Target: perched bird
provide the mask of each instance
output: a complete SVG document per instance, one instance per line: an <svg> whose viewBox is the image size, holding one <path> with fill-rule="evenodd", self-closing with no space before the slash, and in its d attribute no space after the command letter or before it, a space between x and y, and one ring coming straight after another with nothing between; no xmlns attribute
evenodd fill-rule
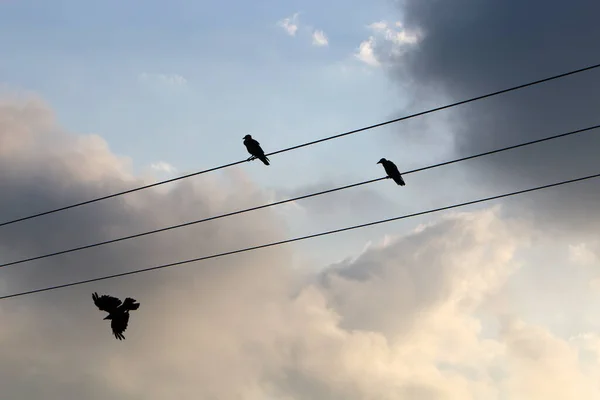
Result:
<svg viewBox="0 0 600 400"><path fill-rule="evenodd" d="M396 165L391 161L384 158L382 158L377 162L382 164L385 170L388 177L389 178L393 179L398 185L405 186L405 183Z"/></svg>
<svg viewBox="0 0 600 400"><path fill-rule="evenodd" d="M127 329L129 318L129 311L138 309L140 305L136 300L128 297L122 304L121 299L106 295L98 296L98 294L94 292L92 296L95 304L101 311L109 312L109 315L103 319L106 320L111 320L111 327L115 337L120 340L125 339L123 332Z"/></svg>
<svg viewBox="0 0 600 400"><path fill-rule="evenodd" d="M252 138L249 134L244 137L244 144L251 156L248 160L252 160L256 158L260 159L265 165L269 166L269 159L265 156L264 152L260 146L259 142Z"/></svg>

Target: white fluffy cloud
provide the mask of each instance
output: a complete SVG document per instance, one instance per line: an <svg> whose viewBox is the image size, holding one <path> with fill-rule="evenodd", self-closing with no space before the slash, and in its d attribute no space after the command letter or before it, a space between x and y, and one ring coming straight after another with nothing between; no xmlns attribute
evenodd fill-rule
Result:
<svg viewBox="0 0 600 400"><path fill-rule="evenodd" d="M328 38L324 31L319 29L315 29L309 25L305 25L302 30L306 35L310 35L313 45L320 47L328 46L329 42ZM295 13L290 17L285 18L277 22L277 26L281 27L287 34L294 37L297 33L300 28L300 25L298 19L299 13Z"/></svg>
<svg viewBox="0 0 600 400"><path fill-rule="evenodd" d="M318 46L327 46L329 42L327 37L323 31L321 30L315 30L313 33L312 37L313 41L313 45Z"/></svg>
<svg viewBox="0 0 600 400"><path fill-rule="evenodd" d="M159 161L159 162L151 164L151 168L156 171L167 173L171 174L177 172L177 169L172 165L164 161Z"/></svg>
<svg viewBox="0 0 600 400"><path fill-rule="evenodd" d="M502 290L520 265L517 255L529 233L520 223L502 217L500 208L450 214L401 237L388 238L355 257L328 268L318 275L300 275L291 268L298 256L289 245L186 266L8 300L0 301L0 382L5 398L85 399L186 399L209 398L249 400L271 398L298 400L321 398L342 399L441 400L597 398L600 394L596 378L600 370L599 360L583 361L576 356L583 350L598 353L589 335L579 341L560 338L544 328L514 317L500 318L484 306L487 298ZM0 212L2 221L141 184L126 159L114 156L100 137L71 137L57 125L49 108L40 100L0 102ZM0 229L0 262L224 212L264 201L267 195L247 178L240 168L231 168L219 182L213 174L181 182L170 192L148 190L118 199ZM285 223L268 210L69 255L0 270L0 279L11 292L241 248L286 237ZM124 343L113 339L108 324L91 302L91 291L136 297L142 307L133 313ZM498 322L493 330L482 321L482 313Z"/></svg>
<svg viewBox="0 0 600 400"><path fill-rule="evenodd" d="M365 63L371 66L376 67L380 65L380 63L375 55L375 51L374 49L376 42L374 37L370 37L370 38L362 42L359 46L358 52L355 54L356 58Z"/></svg>
<svg viewBox="0 0 600 400"><path fill-rule="evenodd" d="M360 43L359 47L355 56L359 60L373 67L379 67L382 63L382 58L378 54L383 54L386 61L399 59L408 46L413 46L419 42L422 36L420 32L406 30L399 21L392 25L385 21L380 21L369 25L368 28L372 31L372 35L367 39Z"/></svg>
<svg viewBox="0 0 600 400"><path fill-rule="evenodd" d="M295 13L290 17L285 18L277 22L277 25L286 31L288 35L292 36L296 36L295 35L298 29L298 17L299 13Z"/></svg>

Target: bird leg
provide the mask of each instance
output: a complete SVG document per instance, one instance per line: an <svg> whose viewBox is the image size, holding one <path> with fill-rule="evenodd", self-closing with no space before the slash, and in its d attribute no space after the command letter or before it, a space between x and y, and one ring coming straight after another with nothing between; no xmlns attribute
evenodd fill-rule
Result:
<svg viewBox="0 0 600 400"><path fill-rule="evenodd" d="M252 156L248 158L247 161L251 161L257 158L254 156Z"/></svg>

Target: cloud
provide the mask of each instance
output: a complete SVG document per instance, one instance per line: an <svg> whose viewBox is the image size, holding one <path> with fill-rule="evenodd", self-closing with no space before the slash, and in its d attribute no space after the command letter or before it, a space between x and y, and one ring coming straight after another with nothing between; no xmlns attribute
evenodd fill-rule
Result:
<svg viewBox="0 0 600 400"><path fill-rule="evenodd" d="M295 35L298 29L298 19L299 13L295 13L292 17L288 17L281 20L277 22L277 25L282 28L286 31L288 35L292 36L296 36Z"/></svg>
<svg viewBox="0 0 600 400"><path fill-rule="evenodd" d="M143 391L147 398L161 398L162 389L137 386L161 371L163 365L180 368L191 361L185 355L190 345L207 347L199 359L236 361L222 347L236 346L226 336L227 324L241 322L236 304L241 301L256 305L267 304L263 296L275 296L286 287L286 260L279 257L287 251L283 248L272 252L186 267L133 278L104 282L2 302L0 308L2 355L0 380L6 397L41 396L50 399L66 398L69 385L82 397L126 399L137 397L132 392ZM0 200L1 217L3 221L148 183L133 176L128 162L112 154L103 140L94 136L69 136L56 122L51 111L40 100L4 101L0 107L0 180L4 192ZM265 196L239 171L234 169L224 175L229 182L222 182L210 177L183 182L167 193L149 190L110 201L55 214L0 230L0 262L139 232L263 202ZM0 270L0 280L11 293L219 252L282 238L284 233L268 211L213 225L207 225L103 248ZM109 327L90 301L92 291L137 298L142 306L132 317L126 334L128 347L117 349ZM233 398L221 379L232 380L232 391L243 390L244 383L253 373L252 355L239 370L221 371L220 398ZM165 386L174 393L192 393L190 377L183 374ZM147 376L143 378L129 368L130 378L125 378L119 367L136 359L145 360ZM231 303L231 296L211 295L215 287L235 289L236 299ZM209 364L204 364L206 391L195 389L200 394L212 390ZM221 334L200 328L212 319L213 313ZM184 346L173 346L187 334L193 334ZM228 309L226 319L218 321L222 306ZM193 300L184 295L193 292L204 293ZM59 360L70 365L69 369L57 368ZM236 187L235 193L225 189L229 183ZM201 298L207 295L214 299L206 302ZM185 389L177 389L177 383L184 383ZM248 308L249 317L258 311Z"/></svg>
<svg viewBox="0 0 600 400"><path fill-rule="evenodd" d="M371 66L376 67L380 66L380 63L374 54L375 38L371 37L367 40L360 43L359 49L355 57L361 61Z"/></svg>
<svg viewBox="0 0 600 400"><path fill-rule="evenodd" d="M327 46L328 44L328 39L325 34L322 30L315 30L312 35L313 41L313 45L318 46Z"/></svg>
<svg viewBox="0 0 600 400"><path fill-rule="evenodd" d="M542 328L525 323L517 319L512 318L505 321L502 327L502 338L505 343L505 350L508 361L507 366L512 373L503 381L503 387L506 392L512 394L511 398L550 399L581 398L590 396L594 397L600 395L600 389L592 376L600 371L597 361L588 366L579 359L579 352L586 348L586 343L580 344L574 341L563 340L554 336Z"/></svg>
<svg viewBox="0 0 600 400"><path fill-rule="evenodd" d="M527 398L531 400L598 397L597 377L600 369L597 359L585 363L575 356L583 349L594 351L590 341L561 339L544 328L515 317L501 319L496 333L484 329L481 314L496 319L485 303L519 271L518 255L531 232L497 207L473 212L452 213L408 233L368 247L361 254L317 273L299 274L293 267L301 256L289 245L184 266L0 301L0 382L5 398L62 399L70 397L118 400L180 398L256 399L273 398L304 400L319 398L363 400ZM58 125L50 108L40 100L12 100L0 101L0 219L5 220L145 184L131 172L130 160L115 156L99 136L73 136ZM180 182L169 192L150 190L0 228L0 262L99 241L262 203L269 196L236 167L217 177L211 174ZM269 209L175 231L0 270L0 280L10 293L226 251L286 238L285 222ZM117 342L91 300L91 291L138 299L142 307L132 314L125 342Z"/></svg>
<svg viewBox="0 0 600 400"><path fill-rule="evenodd" d="M420 36L417 32L411 32L403 28L402 24L400 22L396 22L392 28L388 23L384 21L379 21L368 26L374 32L383 36L386 40L399 45L410 44L415 44L419 42Z"/></svg>
<svg viewBox="0 0 600 400"><path fill-rule="evenodd" d="M571 261L577 264L584 265L592 265L598 261L598 257L586 243L582 243L575 245L569 245L569 254Z"/></svg>
<svg viewBox="0 0 600 400"><path fill-rule="evenodd" d="M373 67L377 67L381 66L382 62L388 62L388 58L396 60L402 56L409 47L417 44L420 40L421 36L419 31L411 31L404 28L400 22L397 22L392 25L385 21L371 23L368 27L373 33L368 39L361 42L355 57L361 61Z"/></svg>
<svg viewBox="0 0 600 400"><path fill-rule="evenodd" d="M587 278L589 287L596 291L600 291L600 274L597 267L600 266L600 242L594 240L587 242L582 242L576 245L568 245L568 257L570 262L575 266L580 267L575 270Z"/></svg>
<svg viewBox="0 0 600 400"><path fill-rule="evenodd" d="M512 262L514 253L528 233L517 225L499 220L499 207L475 213L459 213L445 217L442 221L422 226L406 237L389 240L383 245L369 247L360 257L339 264L326 273L325 281L333 293L332 300L336 300L337 308L344 316L348 329L363 329L386 333L392 336L406 331L413 325L415 317L429 309L444 309L450 306L472 310L486 295L502 286L517 267ZM396 304L388 311L383 310L374 311L382 304ZM393 317L399 313L403 314L402 318ZM452 237L458 231L460 236Z"/></svg>
<svg viewBox="0 0 600 400"><path fill-rule="evenodd" d="M402 2L403 25L408 29L422 31L422 38L416 45L407 47L400 61L386 55L386 48L374 49L377 55L392 66L391 75L406 93L408 85L415 97L424 96L437 105L460 100L568 71L596 63L595 53L600 36L600 28L593 16L600 12L600 2L585 2L575 8L559 2L550 5L542 0L524 3L516 0L497 2L492 0L440 2L432 0L409 0ZM591 71L534 87L455 108L451 112L452 119L445 127L454 137L454 150L458 157L598 124L597 111L600 106L600 71ZM478 185L509 189L534 185L596 173L600 165L597 150L600 146L600 137L596 131L482 159L469 170L469 175ZM552 190L537 197L513 202L513 211L536 220L541 229L551 230L558 235L589 234L596 231L599 221L599 184L590 181L567 188ZM427 106L422 102L414 107L419 111Z"/></svg>
<svg viewBox="0 0 600 400"><path fill-rule="evenodd" d="M294 37L297 33L300 27L298 20L299 13L295 13L293 16L285 18L277 22L277 26L278 26L285 30L287 34ZM312 45L320 47L328 46L329 42L327 37L323 30L314 29L310 26L304 26L303 31L306 33L311 32L310 34L312 38Z"/></svg>
<svg viewBox="0 0 600 400"><path fill-rule="evenodd" d="M164 161L159 161L159 162L151 164L151 168L156 171L172 174L176 173L177 169L172 165Z"/></svg>
<svg viewBox="0 0 600 400"><path fill-rule="evenodd" d="M176 74L171 74L149 73L143 72L137 77L140 82L152 83L156 83L169 86L178 87L187 85L187 80L183 76Z"/></svg>

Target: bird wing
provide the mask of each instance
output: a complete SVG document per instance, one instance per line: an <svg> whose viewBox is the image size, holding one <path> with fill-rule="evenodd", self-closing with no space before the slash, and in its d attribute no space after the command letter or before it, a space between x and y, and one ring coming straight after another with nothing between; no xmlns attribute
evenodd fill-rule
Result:
<svg viewBox="0 0 600 400"><path fill-rule="evenodd" d="M139 308L140 304L141 303L137 303L135 299L127 297L123 303L123 308L127 309L128 310L136 310Z"/></svg>
<svg viewBox="0 0 600 400"><path fill-rule="evenodd" d="M259 144L256 140L252 139L247 139L243 142L246 147L248 152L253 155L257 155L261 153L262 151Z"/></svg>
<svg viewBox="0 0 600 400"><path fill-rule="evenodd" d="M386 171L389 175L398 175L400 174L398 169L396 165L391 161L387 160L384 166L384 167Z"/></svg>
<svg viewBox="0 0 600 400"><path fill-rule="evenodd" d="M405 183L397 167L393 162L389 161L388 160L389 165L386 165L390 168L385 170L389 173L388 174L394 181L400 185L404 185Z"/></svg>
<svg viewBox="0 0 600 400"><path fill-rule="evenodd" d="M111 326L113 333L116 338L120 340L125 339L123 332L127 329L129 317L129 313L122 313L120 316L114 317L111 321Z"/></svg>
<svg viewBox="0 0 600 400"><path fill-rule="evenodd" d="M264 153L264 152L259 143L255 140L254 140L251 147L251 152L255 155L261 155L261 157Z"/></svg>
<svg viewBox="0 0 600 400"><path fill-rule="evenodd" d="M110 296L106 295L98 296L98 294L94 292L92 296L95 304L101 311L105 311L110 313L117 309L122 303L120 299Z"/></svg>

